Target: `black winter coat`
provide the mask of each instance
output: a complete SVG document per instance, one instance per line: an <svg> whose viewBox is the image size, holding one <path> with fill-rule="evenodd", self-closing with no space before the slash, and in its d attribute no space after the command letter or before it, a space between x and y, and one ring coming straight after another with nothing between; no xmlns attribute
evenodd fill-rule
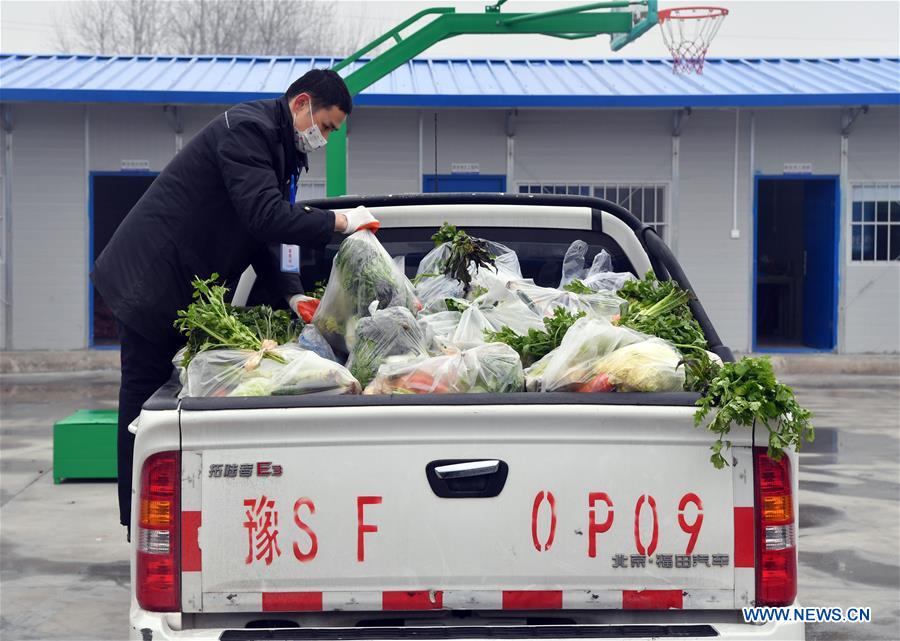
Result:
<svg viewBox="0 0 900 641"><path fill-rule="evenodd" d="M307 157L296 149L291 114L285 98L247 102L231 108L210 122L173 158L122 222L94 265L92 280L116 318L152 342L169 343L178 337L173 325L178 311L191 303L193 277L208 278L214 271L227 280L235 281L250 263L269 288L284 297L304 291L298 275L280 272L280 243L320 248L329 242L334 229L334 212L289 204L289 180L307 166Z"/></svg>

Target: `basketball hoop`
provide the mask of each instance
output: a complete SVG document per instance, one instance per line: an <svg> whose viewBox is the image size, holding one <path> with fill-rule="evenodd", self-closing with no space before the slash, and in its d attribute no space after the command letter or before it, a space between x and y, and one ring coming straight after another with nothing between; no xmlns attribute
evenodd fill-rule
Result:
<svg viewBox="0 0 900 641"><path fill-rule="evenodd" d="M658 18L664 41L671 53L673 62L673 73L693 73L702 74L705 59L709 45L721 26L722 22L729 12L726 8L707 6L694 6L658 10Z"/></svg>

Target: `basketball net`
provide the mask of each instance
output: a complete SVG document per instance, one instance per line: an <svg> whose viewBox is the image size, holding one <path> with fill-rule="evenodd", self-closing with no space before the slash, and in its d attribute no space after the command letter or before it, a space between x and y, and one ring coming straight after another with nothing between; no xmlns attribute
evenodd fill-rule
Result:
<svg viewBox="0 0 900 641"><path fill-rule="evenodd" d="M673 72L702 74L707 51L710 43L717 33L724 19L728 14L728 9L709 6L695 6L658 10L658 18L664 41L671 54L673 63Z"/></svg>

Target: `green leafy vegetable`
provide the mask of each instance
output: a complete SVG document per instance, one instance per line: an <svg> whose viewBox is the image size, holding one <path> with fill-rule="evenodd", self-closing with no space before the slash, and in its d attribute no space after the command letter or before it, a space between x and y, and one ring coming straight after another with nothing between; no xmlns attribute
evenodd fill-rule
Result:
<svg viewBox="0 0 900 641"><path fill-rule="evenodd" d="M584 284L580 279L574 279L567 284L562 288L566 291L577 294L595 294L596 292L592 289Z"/></svg>
<svg viewBox="0 0 900 641"><path fill-rule="evenodd" d="M718 436L711 448L713 453L710 460L719 470L728 464L722 453L731 447L731 441L726 438L734 424L751 427L756 423L762 423L769 430L768 455L777 461L782 457L784 449L791 447L799 450L803 440L810 441L814 440L814 428L810 422L811 412L798 405L791 388L777 381L769 359L745 357L739 362L725 364L711 381L707 391L696 403L699 407L694 418L695 425L700 426L710 413L715 413L707 428Z"/></svg>
<svg viewBox="0 0 900 641"><path fill-rule="evenodd" d="M713 379L719 371L720 367L719 363L713 360L707 352L702 350L693 350L690 354L684 357L680 364L685 366L686 381L684 386L685 390L704 393Z"/></svg>
<svg viewBox="0 0 900 641"><path fill-rule="evenodd" d="M707 349L708 345L701 327L694 317L689 306L692 295L689 291L683 290L673 281L658 281L652 271L647 273L644 279L627 282L618 293L629 303L618 321L619 325L669 341L686 357Z"/></svg>
<svg viewBox="0 0 900 641"><path fill-rule="evenodd" d="M211 349L229 348L260 351L263 340L271 340L280 345L298 338L302 324L292 318L290 313L282 310L276 311L267 306L244 308L234 307L224 301L228 289L217 283L219 275L215 273L208 279L195 278L192 284L194 289L192 302L186 310L179 310L174 326L188 338L182 363L185 367L196 354ZM279 362L284 360L276 354L266 351L265 356Z"/></svg>
<svg viewBox="0 0 900 641"><path fill-rule="evenodd" d="M495 270L495 257L490 251L486 241L469 236L465 231L459 230L454 226L445 222L439 230L432 237L436 244L449 243L449 253L440 266L442 273L462 283L464 296L469 293L471 286L472 274L470 270L473 265L476 271L482 267Z"/></svg>
<svg viewBox="0 0 900 641"><path fill-rule="evenodd" d="M492 342L503 342L513 348L520 356L523 363L526 367L538 360L559 346L568 329L580 318L586 315L583 311L575 315L562 307L556 307L552 316L542 319L546 330L529 329L526 335L522 336L506 325L497 332L485 331L486 340Z"/></svg>
<svg viewBox="0 0 900 641"><path fill-rule="evenodd" d="M327 287L327 280L320 280L315 282L313 290L309 295L315 298L321 299L324 295L325 291Z"/></svg>
<svg viewBox="0 0 900 641"><path fill-rule="evenodd" d="M445 303L448 312L449 311L463 312L467 309L467 305L464 304L455 299L449 298L445 298Z"/></svg>
<svg viewBox="0 0 900 641"><path fill-rule="evenodd" d="M246 307L235 307L228 304L227 309L232 314L242 323L252 330L261 340L269 339L274 341L279 345L295 341L299 336L303 326L303 322L287 310L274 310L266 305Z"/></svg>
<svg viewBox="0 0 900 641"><path fill-rule="evenodd" d="M452 242L458 232L457 227L446 222L445 222L436 233L431 236L431 238L434 242L436 247L442 244Z"/></svg>

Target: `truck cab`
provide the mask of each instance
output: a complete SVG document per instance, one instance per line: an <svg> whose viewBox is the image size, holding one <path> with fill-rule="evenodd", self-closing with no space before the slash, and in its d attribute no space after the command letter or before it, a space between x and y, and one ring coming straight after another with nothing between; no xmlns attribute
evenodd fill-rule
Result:
<svg viewBox="0 0 900 641"><path fill-rule="evenodd" d="M730 465L720 471L709 462L711 434L692 425L697 393L532 393L178 398L181 385L174 379L147 402L136 425L133 489L131 638L138 639L425 639L646 638L804 639L802 622L744 623L742 607L794 605L797 591L797 455L791 451L776 463L765 454L765 435L738 427L731 435ZM445 221L516 250L524 276L540 285L557 286L566 249L576 238L588 243L590 256L605 248L617 270L675 280L685 289L692 289L676 258L654 230L614 203L589 197L494 194L420 194L322 200L309 204L336 210L366 205L383 224L377 238L393 257L403 256L408 276L433 245L430 235ZM303 253L301 274L306 285L327 277L340 237L328 248ZM699 299L690 304L712 350L726 361L734 359L716 333Z"/></svg>

